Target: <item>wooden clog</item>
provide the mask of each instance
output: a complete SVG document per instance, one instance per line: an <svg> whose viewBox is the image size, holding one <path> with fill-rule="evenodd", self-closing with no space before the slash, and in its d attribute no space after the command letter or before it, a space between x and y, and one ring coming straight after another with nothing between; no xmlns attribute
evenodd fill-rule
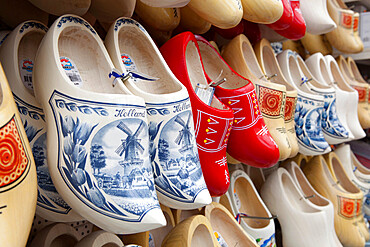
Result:
<svg viewBox="0 0 370 247"><path fill-rule="evenodd" d="M145 4L140 0L137 0L136 3L135 12L140 18L143 22L152 27L158 30L165 31L170 31L175 29L179 25L180 21L180 12L178 8L166 8L152 7Z"/></svg>
<svg viewBox="0 0 370 247"><path fill-rule="evenodd" d="M4 31L0 31L0 46L1 46L8 36L10 32L9 30L2 30Z"/></svg>
<svg viewBox="0 0 370 247"><path fill-rule="evenodd" d="M48 226L41 230L35 237L31 243L29 247L66 247L75 246L80 239L77 232L74 228L69 225L62 223L56 223Z"/></svg>
<svg viewBox="0 0 370 247"><path fill-rule="evenodd" d="M107 232L103 230L99 230L91 233L79 241L75 246L76 247L103 247L107 246L112 247L121 247L124 245L123 244L119 237L113 233Z"/></svg>
<svg viewBox="0 0 370 247"><path fill-rule="evenodd" d="M362 40L359 34L359 28L360 14L357 12L355 12L353 16L353 22L352 26L353 30L353 34L357 45L357 49L356 50L360 51L359 52L363 51L364 47L363 41Z"/></svg>
<svg viewBox="0 0 370 247"><path fill-rule="evenodd" d="M295 125L294 118L296 106L297 98L297 92L292 85L289 84L284 76L276 59L274 51L270 44L266 39L263 39L254 46L255 53L261 68L264 74L272 77L270 80L271 82L283 85L286 87L286 100L284 108L284 119L285 129L288 140L287 144L291 147L289 158L293 157L297 155L299 149L295 129ZM284 127L280 126L282 132L284 132ZM278 143L279 151L281 143Z"/></svg>
<svg viewBox="0 0 370 247"><path fill-rule="evenodd" d="M189 218L185 220L176 226L165 238L161 246L164 247L189 247L193 246L212 247L221 247L214 235L213 230L210 223L206 217L202 215L197 215Z"/></svg>
<svg viewBox="0 0 370 247"><path fill-rule="evenodd" d="M303 169L303 167L307 164L309 160L307 156L303 154L299 153L294 157L289 159L283 162L282 165L283 166L288 163L294 162L296 164L302 169Z"/></svg>
<svg viewBox="0 0 370 247"><path fill-rule="evenodd" d="M48 25L49 14L43 11L36 7L27 0L11 1L5 0L1 0L0 3L1 6L0 11L0 20L4 23L11 28L14 28L24 21L34 20L39 21L45 25Z"/></svg>
<svg viewBox="0 0 370 247"><path fill-rule="evenodd" d="M12 247L25 246L26 244L35 212L37 195L37 183L35 163L33 158L31 149L19 114L1 64L0 66L0 83L1 91L0 96L1 100L0 107L0 117L1 121L0 128L0 148L1 152L0 167L0 241L2 245Z"/></svg>
<svg viewBox="0 0 370 247"><path fill-rule="evenodd" d="M345 191L334 179L328 165L322 156L317 156L312 158L309 162L303 169L305 175L317 192L332 202L334 206L334 224L337 235L341 243L345 246L364 246L365 241L357 225L355 224L356 220L356 208L358 204L357 198L362 193L360 192L353 194L353 193ZM356 192L356 188L351 191Z"/></svg>
<svg viewBox="0 0 370 247"><path fill-rule="evenodd" d="M104 0L92 0L91 3L90 7L88 11L90 13L97 19L102 22L113 23L117 18L122 17L131 17L133 13L135 8L136 0L108 0L110 1Z"/></svg>
<svg viewBox="0 0 370 247"><path fill-rule="evenodd" d="M332 47L325 37L325 35L315 35L311 34L308 32L306 32L305 36L300 40L305 49L311 54L318 53L316 52L320 52L324 55L327 55L332 53ZM303 58L305 57L300 54Z"/></svg>
<svg viewBox="0 0 370 247"><path fill-rule="evenodd" d="M277 1L269 0L243 0L241 1L243 8L243 18L249 21L257 23L266 24L274 23L280 19L284 12L284 8L283 4L281 0Z"/></svg>
<svg viewBox="0 0 370 247"><path fill-rule="evenodd" d="M347 63L350 69L350 72L353 78L357 81L363 83L367 83L362 76L358 68L356 63L353 58L349 56L349 57L346 58Z"/></svg>
<svg viewBox="0 0 370 247"><path fill-rule="evenodd" d="M197 209L189 210L186 210L172 209L173 217L176 225L183 221L184 220L192 216L201 214L201 208Z"/></svg>
<svg viewBox="0 0 370 247"><path fill-rule="evenodd" d="M202 18L189 7L186 6L180 9L181 16L180 23L184 30L190 31L195 34L202 34L207 32L211 27L211 23Z"/></svg>
<svg viewBox="0 0 370 247"><path fill-rule="evenodd" d="M141 232L134 234L132 234L122 235L121 238L124 244L128 246L134 246L149 247L149 231L144 231L146 232Z"/></svg>
<svg viewBox="0 0 370 247"><path fill-rule="evenodd" d="M305 57L306 55L306 51L302 44L300 40L296 41L291 40L287 40L282 43L283 50L288 50L288 49L293 51L294 52L298 53L301 57Z"/></svg>
<svg viewBox="0 0 370 247"><path fill-rule="evenodd" d="M197 14L202 18L210 23L215 26L221 28L226 29L234 27L239 24L242 18L243 12L242 6L240 0L230 0L232 1L224 0L191 0L187 6L189 7Z"/></svg>
<svg viewBox="0 0 370 247"><path fill-rule="evenodd" d="M301 11L306 23L307 29L307 33L310 33L312 35L318 35L327 33L331 31L337 27L335 23L331 18L328 12L327 7L327 0L315 0L313 1L300 1L300 7Z"/></svg>
<svg viewBox="0 0 370 247"><path fill-rule="evenodd" d="M148 242L149 246L152 246L154 242L154 246L159 246L162 244L163 240L167 235L175 226L176 225L174 216L171 209L165 206L161 205L161 208L165 217L167 222L166 226L151 230L149 233L149 237Z"/></svg>
<svg viewBox="0 0 370 247"><path fill-rule="evenodd" d="M232 215L225 207L218 203L213 202L205 207L205 215L211 224L213 230L217 240L221 246L227 245L228 246L252 247L256 247L260 246L256 244L255 240L251 238L235 220L235 219Z"/></svg>
<svg viewBox="0 0 370 247"><path fill-rule="evenodd" d="M142 2L150 6L154 7L171 8L175 8L182 7L186 6L189 2L191 0L142 0Z"/></svg>
<svg viewBox="0 0 370 247"><path fill-rule="evenodd" d="M261 37L266 39L271 42L282 42L288 40L287 38L279 34L274 30L270 28L266 25L260 24L258 24L259 30L260 28Z"/></svg>
<svg viewBox="0 0 370 247"><path fill-rule="evenodd" d="M90 6L91 2L91 0L60 0L49 2L51 1L45 0L29 0L31 3L40 9L48 13L58 16L65 14L69 14L84 15L88 10Z"/></svg>

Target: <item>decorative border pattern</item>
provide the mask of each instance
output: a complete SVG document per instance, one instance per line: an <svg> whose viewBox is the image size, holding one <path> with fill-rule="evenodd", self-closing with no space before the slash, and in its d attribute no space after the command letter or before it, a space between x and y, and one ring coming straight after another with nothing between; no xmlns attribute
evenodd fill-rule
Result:
<svg viewBox="0 0 370 247"><path fill-rule="evenodd" d="M356 32L358 31L359 19L359 17L357 16L352 17L354 18L353 23L353 31Z"/></svg>
<svg viewBox="0 0 370 247"><path fill-rule="evenodd" d="M66 101L61 99L57 99L56 101L55 99L56 106L59 108L65 108L69 111L76 112L77 110L80 112L84 114L91 114L95 112L98 116L105 116L103 117L109 116L109 114L107 110L102 107L93 107L86 105L77 105L76 103L72 102L66 103Z"/></svg>
<svg viewBox="0 0 370 247"><path fill-rule="evenodd" d="M356 199L348 198L337 195L338 201L338 212L340 216L350 219L355 217L357 210L357 206Z"/></svg>
<svg viewBox="0 0 370 247"><path fill-rule="evenodd" d="M24 23L21 28L20 27L19 33L23 33L26 29L31 28L29 27L40 29L46 32L48 31L48 29L44 24L36 22L30 21L25 23Z"/></svg>
<svg viewBox="0 0 370 247"><path fill-rule="evenodd" d="M257 85L258 90L258 95L260 108L262 113L268 116L277 117L281 116L284 102L284 92L272 89L262 86Z"/></svg>
<svg viewBox="0 0 370 247"><path fill-rule="evenodd" d="M367 88L359 86L354 86L353 84L352 88L353 88L358 92L359 98L359 103L361 103L366 102L367 92Z"/></svg>
<svg viewBox="0 0 370 247"><path fill-rule="evenodd" d="M353 16L347 13L341 12L340 13L340 25L345 28L350 29L352 28L352 20Z"/></svg>
<svg viewBox="0 0 370 247"><path fill-rule="evenodd" d="M122 18L118 20L117 20L114 27L114 31L118 31L118 28L122 25L127 24L131 24L136 26L141 30L146 33L148 32L136 21L130 18Z"/></svg>
<svg viewBox="0 0 370 247"><path fill-rule="evenodd" d="M293 120L294 119L294 115L296 104L297 98L295 97L288 97L287 95L285 105L285 109L284 118L285 122L289 122Z"/></svg>
<svg viewBox="0 0 370 247"><path fill-rule="evenodd" d="M59 21L57 25L58 28L62 27L63 24L68 22L72 22L83 25L87 28L94 34L96 35L97 34L96 32L90 24L86 21L78 17L72 16L63 16Z"/></svg>
<svg viewBox="0 0 370 247"><path fill-rule="evenodd" d="M6 39L9 35L11 33L7 33L0 42L0 47L2 44Z"/></svg>

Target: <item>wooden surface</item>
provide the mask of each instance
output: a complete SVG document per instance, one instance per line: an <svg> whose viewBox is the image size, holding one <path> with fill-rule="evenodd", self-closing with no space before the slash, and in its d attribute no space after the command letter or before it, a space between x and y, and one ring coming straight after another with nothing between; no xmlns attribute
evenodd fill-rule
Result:
<svg viewBox="0 0 370 247"><path fill-rule="evenodd" d="M62 223L56 223L48 226L42 229L35 237L31 243L29 247L66 247L75 246L80 238L77 231L69 225Z"/></svg>
<svg viewBox="0 0 370 247"><path fill-rule="evenodd" d="M186 6L180 9L181 17L180 24L184 30L189 31L195 34L202 34L207 32L211 27L211 23L210 23L202 18L197 14L196 14L190 7Z"/></svg>
<svg viewBox="0 0 370 247"><path fill-rule="evenodd" d="M85 237L76 244L75 247L122 247L123 245L122 241L120 240L118 236L112 233L104 231L105 230L102 230L93 232L92 233Z"/></svg>
<svg viewBox="0 0 370 247"><path fill-rule="evenodd" d="M31 3L40 9L48 13L58 16L65 14L72 14L81 15L85 14L88 10L90 6L91 2L91 0L55 0L51 1L47 0L29 0Z"/></svg>
<svg viewBox="0 0 370 247"><path fill-rule="evenodd" d="M300 40L305 49L311 54L313 54L317 52L321 52L323 55L327 55L331 54L333 50L332 47L325 37L325 35L313 35L307 32L306 32L305 36ZM304 56L301 57L305 58Z"/></svg>
<svg viewBox="0 0 370 247"><path fill-rule="evenodd" d="M282 16L283 12L283 5L281 1L269 0L241 0L241 1L243 8L243 18L249 21L263 24L267 24L276 22Z"/></svg>
<svg viewBox="0 0 370 247"><path fill-rule="evenodd" d="M105 22L111 23L114 22L117 18L122 17L131 17L133 13L135 8L136 0L91 0L91 5L88 11L90 13L97 19L100 21Z"/></svg>

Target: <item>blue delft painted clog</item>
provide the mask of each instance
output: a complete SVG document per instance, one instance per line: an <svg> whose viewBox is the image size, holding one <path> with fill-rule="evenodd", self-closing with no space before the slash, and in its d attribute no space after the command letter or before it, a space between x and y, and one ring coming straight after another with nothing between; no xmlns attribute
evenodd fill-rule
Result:
<svg viewBox="0 0 370 247"><path fill-rule="evenodd" d="M113 65L103 43L94 29L82 18L72 15L64 15L57 19L46 34L37 54L34 70L34 86L36 95L43 107L48 130L47 142L48 150L48 160L50 172L56 188L69 205L90 222L105 230L118 234L139 232L165 226L165 219L158 203L149 156L149 141L147 120L144 100L131 94L124 86L116 87L113 78L109 78Z"/></svg>
<svg viewBox="0 0 370 247"><path fill-rule="evenodd" d="M315 95L306 88L301 87L301 80L304 76L300 69L293 52L286 50L278 55L278 61L287 81L293 86L294 86L298 93L295 116L295 121L296 127L295 127L299 145L299 152L306 155L312 155L325 154L331 150L329 145L325 139L322 128L322 113L324 106L324 97L320 95Z"/></svg>
<svg viewBox="0 0 370 247"><path fill-rule="evenodd" d="M126 74L137 72L156 77L157 81L153 82L137 78L125 80L125 84L131 92L144 98L147 109L149 125L150 147L150 155L153 167L155 182L159 200L163 204L169 207L179 209L196 209L211 203L211 198L206 186L200 164L194 131L193 117L188 93L185 87L175 77L167 65L155 44L144 28L135 20L128 18L119 18L111 27L105 39L105 44L115 66Z"/></svg>
<svg viewBox="0 0 370 247"><path fill-rule="evenodd" d="M25 129L32 150L36 165L38 181L37 214L48 220L62 222L70 222L83 219L71 209L58 193L51 179L48 166L46 154L46 128L45 117L40 105L36 100L33 92L32 75L33 67L37 50L40 43L48 28L42 23L34 21L27 21L22 23L10 33L8 37L2 46L0 53L0 60L3 65L6 74Z"/></svg>

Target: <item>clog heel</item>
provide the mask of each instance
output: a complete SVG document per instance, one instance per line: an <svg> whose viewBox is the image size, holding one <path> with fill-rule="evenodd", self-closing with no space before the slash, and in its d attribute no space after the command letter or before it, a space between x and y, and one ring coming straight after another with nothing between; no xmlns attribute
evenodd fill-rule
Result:
<svg viewBox="0 0 370 247"><path fill-rule="evenodd" d="M43 218L51 221L64 222L70 222L77 221L82 219L62 198L58 193L51 179L49 171L47 159L46 132L46 127L45 116L41 106L37 101L33 91L32 74L36 53L39 45L47 30L46 26L39 22L32 21L28 21L21 24L11 33L3 44L0 53L0 60L2 63L15 99L33 154L35 160L38 182L38 191L36 212Z"/></svg>
<svg viewBox="0 0 370 247"><path fill-rule="evenodd" d="M206 74L212 83L217 83L217 80L227 80L215 88L215 94L222 102L233 110L234 116L234 121L230 135L227 148L228 154L242 163L257 167L269 167L275 164L278 158L278 151L269 132L264 130L266 126L261 114L257 99L256 92L253 84L248 80L242 77L238 74L226 63L218 52L202 37L196 36L201 54ZM263 150L263 154L259 152Z"/></svg>
<svg viewBox="0 0 370 247"><path fill-rule="evenodd" d="M124 246L120 238L116 235L112 233L104 231L105 230L100 230L91 233L82 239L75 245L73 246L78 247L100 247L104 246L115 247L120 247Z"/></svg>
<svg viewBox="0 0 370 247"><path fill-rule="evenodd" d="M57 19L44 37L36 56L34 70L34 83L35 95L44 110L48 133L46 142L49 148L47 153L50 173L56 188L66 202L84 218L103 229L117 234L141 232L165 225L165 219L160 209L154 184L153 171L149 156L149 135L145 103L142 98L132 95L122 83L117 83L120 73L115 70L102 41L94 29L82 18L72 15L64 15Z"/></svg>
<svg viewBox="0 0 370 247"><path fill-rule="evenodd" d="M37 192L37 181L35 164L31 149L17 107L15 103L8 83L1 65L0 66L0 122L0 149L1 151L0 162L0 240L2 245L12 247L25 246L30 232L36 208Z"/></svg>
<svg viewBox="0 0 370 247"><path fill-rule="evenodd" d="M133 19L125 18L119 18L111 27L105 39L105 44L115 66L126 74L133 73L141 73L159 79L155 81L150 81L137 78L133 80L126 80L125 84L132 93L144 98L146 104L149 124L150 148L149 152L154 172L154 179L159 200L165 206L178 209L194 209L202 207L210 203L211 199L203 177L195 140L193 117L189 96L185 87L176 78L167 65L153 41L143 27Z"/></svg>

